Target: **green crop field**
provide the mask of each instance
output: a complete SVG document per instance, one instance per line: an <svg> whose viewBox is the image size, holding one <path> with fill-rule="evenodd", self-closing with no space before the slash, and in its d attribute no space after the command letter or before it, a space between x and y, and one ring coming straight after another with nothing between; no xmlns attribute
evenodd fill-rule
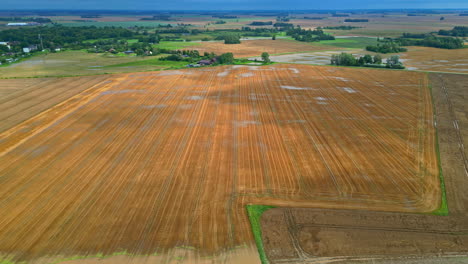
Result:
<svg viewBox="0 0 468 264"><path fill-rule="evenodd" d="M172 49L170 50L185 49L191 47L200 45L200 43L198 42L191 42L173 41L162 41L159 43L154 45L153 47L163 49Z"/></svg>

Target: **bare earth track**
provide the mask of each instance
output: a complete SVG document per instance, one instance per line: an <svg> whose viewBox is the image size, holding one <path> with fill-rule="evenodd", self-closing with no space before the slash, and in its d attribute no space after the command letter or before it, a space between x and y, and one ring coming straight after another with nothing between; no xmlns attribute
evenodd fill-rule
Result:
<svg viewBox="0 0 468 264"><path fill-rule="evenodd" d="M90 82L82 92L4 131L0 136L0 211L4 213L0 221L0 254L5 258L32 263L47 259L78 255L112 254L124 250L130 254L172 254L176 248L188 249L194 262L203 262L208 257L240 250L255 252L250 226L245 213L245 205L251 203L283 206L339 208L412 212L429 212L439 208L441 192L436 158L434 121L427 74L414 72L290 65L260 67L232 66L173 71L121 74ZM48 101L34 88L30 93L38 93L38 101ZM223 263L235 262L229 257L224 257ZM178 260L188 258L187 254L177 255ZM174 261L173 254L164 261ZM256 257L249 262L258 262Z"/></svg>
<svg viewBox="0 0 468 264"><path fill-rule="evenodd" d="M430 77L433 86L442 168L446 186L449 209L449 216L440 216L402 213L294 208L276 208L265 212L262 217L262 228L266 251L270 261L274 263L360 263L364 262L381 263L468 263L468 195L466 191L468 187L468 163L466 157L466 142L468 138L468 123L466 105L468 75L438 74L433 73Z"/></svg>

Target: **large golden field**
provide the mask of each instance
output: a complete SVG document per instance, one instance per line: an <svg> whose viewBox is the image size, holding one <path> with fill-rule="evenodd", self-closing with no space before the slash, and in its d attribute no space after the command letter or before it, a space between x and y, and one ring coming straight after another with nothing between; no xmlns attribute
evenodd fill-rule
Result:
<svg viewBox="0 0 468 264"><path fill-rule="evenodd" d="M208 257L244 249L256 251L245 207L248 203L287 206L360 209L409 212L429 212L439 208L441 193L436 155L433 110L427 75L419 72L360 69L283 64L272 66L229 66L182 70L111 75L104 77L64 78L52 84L44 78L38 86L25 81L25 90L30 97L12 95L21 93L22 89L16 91L0 102L0 106L17 115L24 113L24 122L12 121L1 115L3 131L0 135L0 256L20 261L39 262L44 259L102 254L107 255L124 251L130 254L175 254L175 249L186 249L196 261L203 262ZM43 104L48 106L30 114L31 106ZM57 93L63 101L51 103L52 93ZM11 84L5 89L14 89L13 80L0 80ZM255 263L259 261L254 254L254 259L243 263Z"/></svg>

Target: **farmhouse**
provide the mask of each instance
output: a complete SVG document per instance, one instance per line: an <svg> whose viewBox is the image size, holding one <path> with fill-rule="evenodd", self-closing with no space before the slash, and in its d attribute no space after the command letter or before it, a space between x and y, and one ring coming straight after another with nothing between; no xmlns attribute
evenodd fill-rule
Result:
<svg viewBox="0 0 468 264"><path fill-rule="evenodd" d="M37 45L31 45L27 47L25 47L23 48L23 52L26 53L28 53L34 51L38 49Z"/></svg>
<svg viewBox="0 0 468 264"><path fill-rule="evenodd" d="M200 65L205 66L210 65L216 62L217 61L216 58L213 58L209 60L201 60L197 63Z"/></svg>

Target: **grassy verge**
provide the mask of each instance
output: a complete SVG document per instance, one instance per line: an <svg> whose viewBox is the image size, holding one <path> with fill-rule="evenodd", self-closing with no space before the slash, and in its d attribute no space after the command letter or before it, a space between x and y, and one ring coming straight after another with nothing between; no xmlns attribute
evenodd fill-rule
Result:
<svg viewBox="0 0 468 264"><path fill-rule="evenodd" d="M438 130L436 126L435 128L435 147L436 151L439 174L441 193L441 203L439 209L436 210L431 213L435 215L446 216L449 214L447 199L446 196L446 190L445 185L442 168L440 154L438 135ZM438 120L436 118L436 111L432 86L430 83L429 86L430 91L433 110L434 120Z"/></svg>
<svg viewBox="0 0 468 264"><path fill-rule="evenodd" d="M154 46L152 47L163 49L168 49L173 50L189 48L193 46L197 46L202 45L198 42L193 42L175 41L161 41L160 43L152 45Z"/></svg>
<svg viewBox="0 0 468 264"><path fill-rule="evenodd" d="M260 222L261 217L264 212L272 208L276 208L274 206L258 205L247 205L246 207L249 219L251 224L252 230L261 262L263 264L267 264L269 263L265 253L262 238L262 234Z"/></svg>

